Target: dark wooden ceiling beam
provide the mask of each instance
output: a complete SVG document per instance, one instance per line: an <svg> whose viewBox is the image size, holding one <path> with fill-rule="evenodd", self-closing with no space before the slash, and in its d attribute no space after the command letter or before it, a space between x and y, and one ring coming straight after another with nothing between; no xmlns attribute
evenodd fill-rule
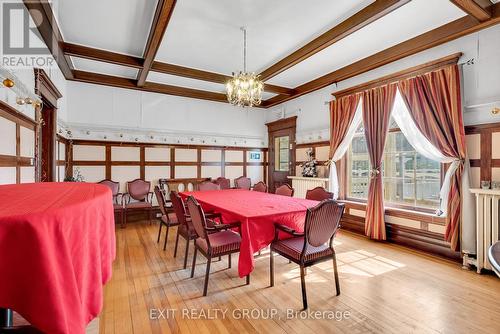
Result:
<svg viewBox="0 0 500 334"><path fill-rule="evenodd" d="M291 54L264 70L260 75L263 80L267 80L273 77L326 48L382 17L411 1L409 0L377 0L323 34Z"/></svg>
<svg viewBox="0 0 500 334"><path fill-rule="evenodd" d="M262 106L267 107L271 107L327 86L353 77L390 63L461 37L500 23L500 2L492 6L492 17L488 20L483 22L479 22L474 18L470 16L465 16L442 26L391 47L339 69L306 83L295 88L296 94L291 96L282 95L278 95L263 102Z"/></svg>
<svg viewBox="0 0 500 334"><path fill-rule="evenodd" d="M153 71L171 75L180 76L188 78L212 82L216 83L225 84L232 77L227 75L211 72L185 67L177 65L154 61L150 71ZM286 95L292 95L296 92L294 90L289 88L264 83L264 90L268 92Z"/></svg>
<svg viewBox="0 0 500 334"><path fill-rule="evenodd" d="M77 70L73 70L73 78L69 80L80 82L130 89L179 96L226 103L228 102L225 94L200 90L174 86L150 82L146 82L142 87L137 86L137 80L126 78Z"/></svg>
<svg viewBox="0 0 500 334"><path fill-rule="evenodd" d="M29 12L33 20L37 27L40 34L46 45L55 59L61 71L66 79L72 79L72 65L64 55L61 45L63 41L57 22L54 17L50 3L46 0L23 0L25 6Z"/></svg>
<svg viewBox="0 0 500 334"><path fill-rule="evenodd" d="M451 2L462 10L476 19L481 22L487 21L492 17L491 8L492 3L488 1L490 3L486 7L482 7L479 3L474 0L450 0Z"/></svg>
<svg viewBox="0 0 500 334"><path fill-rule="evenodd" d="M142 68L144 60L140 58L128 55L121 54L113 52L70 43L64 42L60 45L62 45L62 49L65 54L69 56L73 56L86 59L114 64L124 66L136 68Z"/></svg>
<svg viewBox="0 0 500 334"><path fill-rule="evenodd" d="M175 6L177 0L158 0L158 2L150 32L146 45L144 55L144 61L143 68L138 71L137 82L138 86L142 86L145 84L148 74L161 43Z"/></svg>

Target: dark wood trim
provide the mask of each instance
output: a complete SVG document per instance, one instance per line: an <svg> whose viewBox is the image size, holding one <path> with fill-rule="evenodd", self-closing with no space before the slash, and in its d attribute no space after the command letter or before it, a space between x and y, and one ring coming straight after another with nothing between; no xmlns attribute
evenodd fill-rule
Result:
<svg viewBox="0 0 500 334"><path fill-rule="evenodd" d="M244 176L248 166L257 166L262 167L263 177L265 179L267 163L265 161L261 162L249 162L246 158L246 152L252 150L259 151L265 154L268 148L257 148L235 147L194 145L172 144L131 143L124 143L104 141L100 140L96 141L90 140L71 140L71 149L74 145L105 146L105 160L73 160L72 153L66 152L67 164L72 168L75 166L104 166L106 169L106 178L111 179L112 177L111 166L137 166L140 170L140 177L145 179L145 170L147 166L161 166L170 167L170 172L169 179L175 179L175 167L184 166L196 166L197 177L201 175L203 166L220 166L221 170L221 176L224 176L226 166L238 166L242 167ZM140 147L140 159L133 161L113 161L111 154L111 147ZM145 149L150 147L165 148L170 148L170 161L146 161ZM176 156L176 148L197 150L197 157L196 161L177 161ZM209 162L202 162L202 150L212 150L221 150L221 161ZM225 150L242 151L243 157L242 162L225 162Z"/></svg>
<svg viewBox="0 0 500 334"><path fill-rule="evenodd" d="M140 146L140 178L144 180L145 178L145 148L144 146Z"/></svg>
<svg viewBox="0 0 500 334"><path fill-rule="evenodd" d="M111 175L112 171L111 166L112 156L112 152L111 145L106 145L105 151L106 167L105 176L106 174L106 179L111 179Z"/></svg>
<svg viewBox="0 0 500 334"><path fill-rule="evenodd" d="M387 242L389 242L437 256L446 258L454 261L461 262L461 257L459 252L455 252L450 249L450 245L444 239L444 235L437 233L390 223L386 223L387 237ZM348 214L344 214L341 221L342 229L359 234L364 235L364 218Z"/></svg>
<svg viewBox="0 0 500 334"><path fill-rule="evenodd" d="M326 48L366 26L409 2L409 0L378 0L369 5L313 40L294 52L263 71L260 73L262 80L267 80L290 68L295 65Z"/></svg>
<svg viewBox="0 0 500 334"><path fill-rule="evenodd" d="M473 0L450 0L452 3L465 12L476 19L481 22L485 21L491 18L491 6L484 8L477 3Z"/></svg>
<svg viewBox="0 0 500 334"><path fill-rule="evenodd" d="M57 63L61 71L66 79L71 79L73 76L72 72L73 68L71 64L64 55L61 45L63 43L63 39L55 18L50 4L48 1L40 0L23 0L23 2L30 14L39 31L41 36Z"/></svg>
<svg viewBox="0 0 500 334"><path fill-rule="evenodd" d="M490 123L473 125L469 125L464 127L466 136L467 135L476 134L480 134L485 131L498 132L500 132L500 122L496 122L498 123Z"/></svg>
<svg viewBox="0 0 500 334"><path fill-rule="evenodd" d="M57 100L61 98L62 95L50 78L47 73L43 69L35 68L34 70L35 82L35 93L43 98L44 105L45 104L49 103L52 107L57 108Z"/></svg>
<svg viewBox="0 0 500 334"><path fill-rule="evenodd" d="M268 132L272 132L285 129L292 128L296 128L296 124L297 116L281 119L275 121L269 122L265 124L268 128Z"/></svg>
<svg viewBox="0 0 500 334"><path fill-rule="evenodd" d="M133 79L119 77L77 70L73 70L74 78L69 80L75 81L101 85L108 86L145 91L192 98L227 103L227 98L225 94L175 86L151 82L147 82L143 85L141 87L137 86L137 81Z"/></svg>
<svg viewBox="0 0 500 334"><path fill-rule="evenodd" d="M34 120L20 112L5 102L0 100L0 116L8 120L18 124L29 129L34 130L36 129L36 123Z"/></svg>
<svg viewBox="0 0 500 334"><path fill-rule="evenodd" d="M91 60L104 62L112 64L131 67L141 69L143 65L144 60L141 58L100 49L93 48L81 45L73 44L74 43L63 42L61 45L65 55L88 59Z"/></svg>
<svg viewBox="0 0 500 334"><path fill-rule="evenodd" d="M151 28L146 45L144 55L144 61L143 68L139 70L137 77L137 84L140 88L145 85L147 76L152 65L163 38L165 32L176 4L176 0L158 0L156 9Z"/></svg>
<svg viewBox="0 0 500 334"><path fill-rule="evenodd" d="M376 87L399 81L412 77L434 71L440 68L458 63L459 58L463 55L461 52L457 53L428 62L391 74L349 88L332 93L336 98L361 92Z"/></svg>
<svg viewBox="0 0 500 334"><path fill-rule="evenodd" d="M475 18L468 16L463 17L432 30L410 39L372 55L299 86L295 88L296 94L290 96L278 95L262 102L262 106L267 108L271 107L333 84L353 77L385 65L442 44L500 23L500 2L492 6L492 18L483 22L478 22Z"/></svg>
<svg viewBox="0 0 500 334"><path fill-rule="evenodd" d="M224 84L231 79L231 76L226 75L187 67L155 61L152 66L151 71L153 71L166 74L173 75L199 80L212 82L222 84ZM265 83L264 86L264 91L272 93L287 95L292 95L295 93L293 89L288 88Z"/></svg>
<svg viewBox="0 0 500 334"><path fill-rule="evenodd" d="M491 177L492 147L492 133L491 129L487 129L489 130L484 130L481 134L481 139L480 143L481 151L480 155L481 161L480 180L491 181Z"/></svg>
<svg viewBox="0 0 500 334"><path fill-rule="evenodd" d="M481 159L473 159L469 160L470 164L470 167L481 167Z"/></svg>
<svg viewBox="0 0 500 334"><path fill-rule="evenodd" d="M305 148L313 148L326 146L330 146L330 142L328 141L319 141L321 142L316 142L306 143L296 144L296 149Z"/></svg>

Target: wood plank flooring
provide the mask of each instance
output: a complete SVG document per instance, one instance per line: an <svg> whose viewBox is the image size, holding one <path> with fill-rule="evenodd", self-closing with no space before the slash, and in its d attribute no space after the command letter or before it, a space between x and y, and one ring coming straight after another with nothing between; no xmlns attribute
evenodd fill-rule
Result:
<svg viewBox="0 0 500 334"><path fill-rule="evenodd" d="M166 252L162 250L163 234L160 244L156 243L158 225L145 222L130 224L124 229L117 228L117 258L114 264L113 278L105 288L104 308L99 320L100 333L110 334L147 333L387 333L500 333L500 280L492 275L478 275L472 271L462 270L459 264L423 255L395 245L370 241L360 236L341 231L336 240L342 294L336 298L331 261L309 268L306 278L310 313L300 313L301 307L300 276L298 267L279 256L275 257L276 272L274 288L269 287L269 253L264 251L256 260L256 267L249 286L237 274L237 256L233 256L233 267L227 270L227 257L213 263L207 297L202 296L206 260L199 255L194 278L189 278L192 250L189 255L188 269L182 269L185 242L180 238L178 257L173 258L176 229L171 229Z"/></svg>

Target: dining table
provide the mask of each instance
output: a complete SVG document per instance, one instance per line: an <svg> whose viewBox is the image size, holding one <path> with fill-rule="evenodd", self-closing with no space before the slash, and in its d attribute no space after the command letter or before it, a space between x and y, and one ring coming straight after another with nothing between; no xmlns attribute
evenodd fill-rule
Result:
<svg viewBox="0 0 500 334"><path fill-rule="evenodd" d="M112 263L116 256L114 214L111 190L105 186L91 183L40 183L5 185L0 185L0 308L4 317L13 311L19 314L38 330L48 334L69 333L74 334L85 333L88 323L100 313L103 306L103 285L110 280L112 273Z"/></svg>
<svg viewBox="0 0 500 334"><path fill-rule="evenodd" d="M250 190L238 189L226 189L224 190L196 191L179 193L185 201L190 195L194 197L200 204L205 211L213 211L221 214L223 222L227 223L239 221L241 225L241 240L238 271L240 277L246 276L254 270L254 254L269 245L274 240L276 223L285 225L299 232L303 231L307 209L313 207L319 203L318 201L297 198ZM288 235L280 235L281 238Z"/></svg>

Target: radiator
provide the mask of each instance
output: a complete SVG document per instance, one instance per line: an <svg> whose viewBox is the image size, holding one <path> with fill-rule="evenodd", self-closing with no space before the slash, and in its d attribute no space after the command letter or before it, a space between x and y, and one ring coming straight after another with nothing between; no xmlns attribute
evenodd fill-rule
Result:
<svg viewBox="0 0 500 334"><path fill-rule="evenodd" d="M301 198L305 198L307 190L310 190L316 187L322 187L328 190L328 179L326 178L301 177L296 176L289 176L288 178L292 180L292 186L294 189L294 197Z"/></svg>
<svg viewBox="0 0 500 334"><path fill-rule="evenodd" d="M488 248L494 243L499 240L499 228L500 214L499 210L500 190L471 189L471 192L475 194L476 198L476 260L468 262L476 265L477 271L479 274L483 268L490 270L492 269L488 259ZM464 264L468 258L464 256Z"/></svg>

